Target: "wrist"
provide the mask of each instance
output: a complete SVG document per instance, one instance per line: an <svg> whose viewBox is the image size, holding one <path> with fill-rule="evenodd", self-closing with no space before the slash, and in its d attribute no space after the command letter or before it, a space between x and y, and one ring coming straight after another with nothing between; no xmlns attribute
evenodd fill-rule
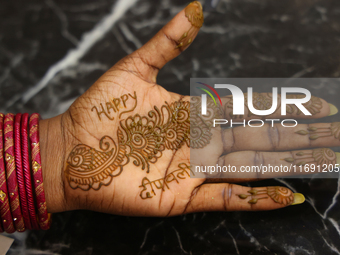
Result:
<svg viewBox="0 0 340 255"><path fill-rule="evenodd" d="M44 187L46 200L46 204L48 212L58 212L67 210L67 206L65 197L64 186L63 170L65 155L65 141L62 129L62 114L53 118L48 119L44 120L40 120L39 125L40 145Z"/></svg>

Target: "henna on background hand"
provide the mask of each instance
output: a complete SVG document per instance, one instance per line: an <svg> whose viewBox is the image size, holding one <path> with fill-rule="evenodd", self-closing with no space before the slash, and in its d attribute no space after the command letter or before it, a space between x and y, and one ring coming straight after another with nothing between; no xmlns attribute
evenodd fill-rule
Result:
<svg viewBox="0 0 340 255"><path fill-rule="evenodd" d="M260 110L269 110L272 106L272 93L259 93L253 92L253 105L255 109ZM322 106L322 101L319 97L311 96L311 99L307 102L302 105L313 115L321 112ZM229 112L229 117L232 119L241 119L245 117L242 115L233 115L233 100L230 96L230 100L224 105L226 114ZM286 107L286 113L291 114L299 115L303 112L295 105L289 104ZM248 102L248 95L246 92L244 95L244 99L246 112L248 112L247 117L255 116L259 118L263 118L266 116L258 116L249 111L249 108L246 102ZM296 95L287 95L287 99L304 98L304 95ZM278 95L278 106L274 113L278 111L281 107L280 95Z"/></svg>
<svg viewBox="0 0 340 255"><path fill-rule="evenodd" d="M255 109L260 110L267 110L271 108L272 106L272 94L270 93L258 93L254 92L253 95L253 105ZM232 119L244 118L244 116L242 115L233 115L233 101L232 97L228 97L231 99L225 104L225 113L229 112L229 117ZM244 99L246 112L248 112L247 117L256 116L249 110L248 105L246 102L248 102L248 95L246 92L244 95ZM280 95L278 95L278 102L280 102ZM275 110L277 111L279 107Z"/></svg>
<svg viewBox="0 0 340 255"><path fill-rule="evenodd" d="M310 127L306 129L308 130L300 130L296 132L297 134L302 135L309 135L309 139L312 140L317 140L318 138L331 137L333 136L335 139L339 139L340 141L340 122L334 122L328 127Z"/></svg>
<svg viewBox="0 0 340 255"><path fill-rule="evenodd" d="M194 175L190 168L191 167L184 163L182 163L178 165L178 169L168 174L163 178L161 178L151 181L146 177L143 178L141 183L140 188L143 188L140 193L140 198L145 199L151 198L156 195L155 189L160 189L163 191L170 188L168 184L172 182L172 181L176 181L178 184L180 179L186 179L186 177L190 177L190 172Z"/></svg>
<svg viewBox="0 0 340 255"><path fill-rule="evenodd" d="M314 115L321 112L322 107L322 101L320 98L313 96L311 96L311 99L307 102L302 105L313 115ZM286 108L287 113L292 114L300 115L303 112L295 105L288 104ZM287 99L294 99L305 98L305 96L303 95L287 95Z"/></svg>
<svg viewBox="0 0 340 255"><path fill-rule="evenodd" d="M287 205L291 205L294 201L294 195L292 191L287 188L278 186L272 186L274 187L256 188L250 189L247 194L237 194L237 196L241 199L246 199L250 197L249 204L256 204L259 200L271 198L275 203L278 203L287 206Z"/></svg>
<svg viewBox="0 0 340 255"><path fill-rule="evenodd" d="M336 155L334 151L328 148L319 148L313 150L309 152L292 152L293 156L294 157L285 158L284 160L289 163L292 163L298 166L302 166L308 164L308 165L313 164L321 166L325 165L335 165L337 160L337 159Z"/></svg>

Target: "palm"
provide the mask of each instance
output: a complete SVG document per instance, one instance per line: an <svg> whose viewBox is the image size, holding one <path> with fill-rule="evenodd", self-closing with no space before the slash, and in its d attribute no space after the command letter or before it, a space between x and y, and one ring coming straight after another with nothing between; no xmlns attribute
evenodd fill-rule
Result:
<svg viewBox="0 0 340 255"><path fill-rule="evenodd" d="M114 67L105 74L81 97L75 102L65 114L64 121L72 123L71 128L67 128L68 138L72 145L85 144L101 152L99 142L103 136L110 136L118 147L119 142L118 129L124 131L121 125L128 119L133 119L137 116L147 117L149 112L156 108L161 109L166 103L171 104L180 100L188 100L179 95L167 91L158 85L150 83L133 74L127 70L121 70ZM203 183L204 179L196 179L186 178L180 180L181 185L175 185L176 180L163 189L154 188L150 199L140 199L146 196L146 192L141 193L141 181L145 176L151 181L164 178L173 171L180 169L179 165L183 164L190 165L190 151L184 140L175 150L165 148L159 152L163 155L157 157L156 163L147 158L150 154L145 153L145 157L137 158L132 156L128 157L129 162L123 169L118 178L107 177L107 181L102 182L105 187L99 190L104 198L108 196L112 198L113 203L103 203L107 206L99 210L116 213L138 215L156 215L160 216L178 214L183 212L195 187ZM112 99L117 97L121 101L124 94L129 97L124 103L116 101L117 107ZM92 209L98 208L96 203L91 205ZM143 130L133 133L143 135ZM87 190L90 186L84 185L83 189ZM134 164L135 159L139 165ZM118 173L118 168L113 174ZM102 201L97 201L102 205ZM137 101L135 109L135 101ZM134 98L137 94L136 100Z"/></svg>

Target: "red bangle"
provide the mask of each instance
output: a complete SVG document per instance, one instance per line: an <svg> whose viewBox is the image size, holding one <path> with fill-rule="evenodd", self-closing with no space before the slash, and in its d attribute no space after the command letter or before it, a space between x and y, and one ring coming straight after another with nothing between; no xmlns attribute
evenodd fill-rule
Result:
<svg viewBox="0 0 340 255"><path fill-rule="evenodd" d="M45 230L49 229L51 222L51 215L47 211L45 195L43 185L43 178L41 164L40 148L39 139L39 123L40 115L36 113L31 115L29 122L30 137L31 149L31 158L32 162L33 176L35 191L36 202L38 210L38 214L39 224L41 229Z"/></svg>
<svg viewBox="0 0 340 255"><path fill-rule="evenodd" d="M6 196L5 192L2 191L1 186L0 188L0 221L1 219L0 226L0 231L1 233L4 232L4 228L2 224L2 218L1 214L2 205ZM3 151L2 140L3 136L2 132L3 126L3 114L0 114L0 139L1 137L0 146L0 160L3 161ZM0 176L3 175L3 170L2 172L3 166L2 164L2 167L0 162ZM0 183L3 183L2 180L4 178L0 177Z"/></svg>
<svg viewBox="0 0 340 255"><path fill-rule="evenodd" d="M14 151L13 128L13 123L14 115L10 113L5 116L4 125L5 154L6 170L7 181L9 197L11 211L15 227L17 231L21 232L25 230L25 227L22 215L18 190L18 186L16 170L15 161Z"/></svg>
<svg viewBox="0 0 340 255"><path fill-rule="evenodd" d="M3 227L6 232L9 233L13 233L15 230L13 223L12 215L11 214L9 202L7 185L6 176L5 165L3 155L4 155L3 150L4 152L3 136L4 130L3 126L4 122L4 115L0 113L0 206L0 211L2 222Z"/></svg>
<svg viewBox="0 0 340 255"><path fill-rule="evenodd" d="M15 115L14 128L14 141L15 161L16 169L18 186L19 190L19 194L21 209L23 217L24 223L26 229L32 229L28 211L27 196L26 197L25 181L23 172L22 159L22 152L20 135L20 131L22 114L20 113L19 113Z"/></svg>
<svg viewBox="0 0 340 255"><path fill-rule="evenodd" d="M21 125L21 137L22 159L22 163L25 182L25 186L27 198L28 209L30 221L31 224L33 229L39 229L36 212L35 210L34 199L32 183L31 175L31 171L29 155L29 151L28 130L28 122L29 114L25 112L22 116Z"/></svg>

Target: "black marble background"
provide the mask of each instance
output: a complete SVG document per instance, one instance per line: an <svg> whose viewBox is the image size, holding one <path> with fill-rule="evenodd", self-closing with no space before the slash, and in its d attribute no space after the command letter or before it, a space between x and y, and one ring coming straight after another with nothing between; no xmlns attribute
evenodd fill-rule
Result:
<svg viewBox="0 0 340 255"><path fill-rule="evenodd" d="M96 79L121 58L140 47L189 2L177 0L57 0L0 0L0 111L5 112L40 112L44 118L52 117L65 111L74 100L93 84ZM339 200L340 180L301 179L297 180L274 180L262 181L256 185L285 185L304 194L308 200L302 205L294 206L275 211L260 212L200 213L170 218L137 218L116 216L86 211L69 212L54 214L51 231L33 231L11 235L15 240L8 254L340 254L340 205ZM215 10L205 13L205 23L195 41L182 55L165 66L158 76L158 83L173 92L189 94L189 77L340 77L340 1L334 0L221 0ZM340 90L336 84L322 84L313 88L316 93L340 108L338 97ZM323 121L336 121L340 115L323 119Z"/></svg>

